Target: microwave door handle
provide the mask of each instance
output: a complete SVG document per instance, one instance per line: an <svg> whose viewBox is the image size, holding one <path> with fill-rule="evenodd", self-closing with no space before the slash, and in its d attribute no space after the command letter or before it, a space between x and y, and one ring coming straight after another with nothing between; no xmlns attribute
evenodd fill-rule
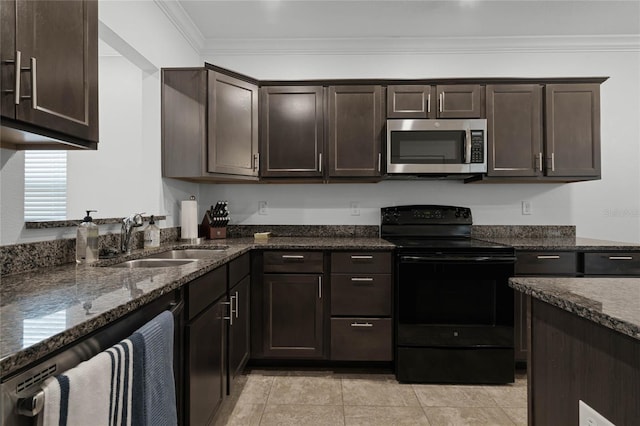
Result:
<svg viewBox="0 0 640 426"><path fill-rule="evenodd" d="M467 164L471 163L471 133L470 129L466 129L465 132L464 154L464 163Z"/></svg>

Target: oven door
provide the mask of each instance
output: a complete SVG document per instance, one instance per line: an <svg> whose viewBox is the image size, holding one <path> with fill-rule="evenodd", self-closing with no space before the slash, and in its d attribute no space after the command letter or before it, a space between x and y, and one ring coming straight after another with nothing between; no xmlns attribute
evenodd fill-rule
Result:
<svg viewBox="0 0 640 426"><path fill-rule="evenodd" d="M398 254L396 291L397 345L414 346L513 347L513 290L508 285L508 280L514 273L515 257L465 254L433 254Z"/></svg>

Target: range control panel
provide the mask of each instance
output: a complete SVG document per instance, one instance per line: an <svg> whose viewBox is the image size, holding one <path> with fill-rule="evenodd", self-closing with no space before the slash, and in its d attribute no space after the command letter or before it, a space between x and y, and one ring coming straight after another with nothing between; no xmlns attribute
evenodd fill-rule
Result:
<svg viewBox="0 0 640 426"><path fill-rule="evenodd" d="M465 207L434 205L405 205L381 208L381 225L428 225L432 224L465 225L472 225L471 209Z"/></svg>

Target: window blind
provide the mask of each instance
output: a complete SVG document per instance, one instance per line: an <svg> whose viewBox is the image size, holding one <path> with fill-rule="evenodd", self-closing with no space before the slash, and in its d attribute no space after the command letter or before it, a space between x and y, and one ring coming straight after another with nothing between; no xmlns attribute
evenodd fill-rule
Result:
<svg viewBox="0 0 640 426"><path fill-rule="evenodd" d="M25 181L24 214L25 221L65 220L67 215L67 151L52 151L44 150L42 151L25 151Z"/></svg>

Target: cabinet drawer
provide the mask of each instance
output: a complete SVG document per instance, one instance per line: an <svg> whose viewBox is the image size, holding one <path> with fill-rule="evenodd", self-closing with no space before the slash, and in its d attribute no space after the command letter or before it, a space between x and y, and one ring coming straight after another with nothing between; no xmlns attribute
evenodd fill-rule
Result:
<svg viewBox="0 0 640 426"><path fill-rule="evenodd" d="M235 259L228 264L229 270L229 287L231 288L240 281L247 275L250 273L250 253L246 253L239 257Z"/></svg>
<svg viewBox="0 0 640 426"><path fill-rule="evenodd" d="M640 253L620 252L599 252L597 253L584 253L584 273L587 275L640 275Z"/></svg>
<svg viewBox="0 0 640 426"><path fill-rule="evenodd" d="M264 272L283 273L295 273L297 272L306 273L314 272L323 273L323 252L317 252L295 251L294 252L280 251L266 251L263 256Z"/></svg>
<svg viewBox="0 0 640 426"><path fill-rule="evenodd" d="M188 320L190 320L209 305L225 294L227 289L227 266L224 265L190 282L187 287L187 306Z"/></svg>
<svg viewBox="0 0 640 426"><path fill-rule="evenodd" d="M529 274L540 275L559 275L575 275L577 272L577 253L573 252L552 252L518 252L515 268L516 275L525 275Z"/></svg>
<svg viewBox="0 0 640 426"><path fill-rule="evenodd" d="M331 360L356 361L392 361L392 324L391 319L349 318L341 318L339 319L331 318Z"/></svg>
<svg viewBox="0 0 640 426"><path fill-rule="evenodd" d="M336 252L331 254L331 273L391 273L392 265L390 252Z"/></svg>
<svg viewBox="0 0 640 426"><path fill-rule="evenodd" d="M392 295L391 274L360 274L356 275L352 274L331 274L331 314L342 316L390 316Z"/></svg>

